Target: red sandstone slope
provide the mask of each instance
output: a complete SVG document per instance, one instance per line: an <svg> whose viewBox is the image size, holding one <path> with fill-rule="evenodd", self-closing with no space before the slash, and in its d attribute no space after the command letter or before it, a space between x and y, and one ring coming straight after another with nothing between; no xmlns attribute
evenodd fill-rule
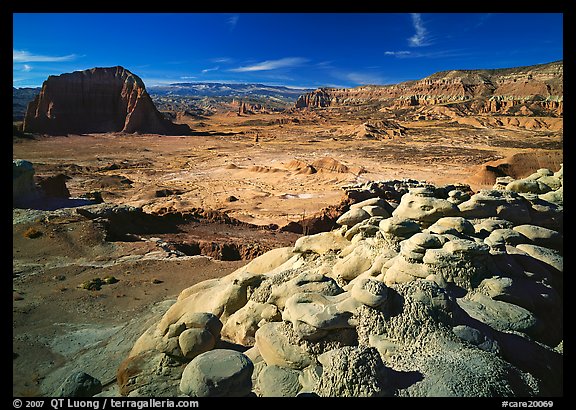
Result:
<svg viewBox="0 0 576 410"><path fill-rule="evenodd" d="M554 116L563 116L563 61L552 62L552 63L515 68L482 70L455 70L440 72L417 81L410 81L392 85L369 85L352 88L322 88L300 96L295 104L295 108L317 107L333 107L349 105L359 105L369 103L379 103L383 106L404 107L454 103L466 103L474 113L492 113L509 114L510 108L522 105L530 105L531 110L538 110L547 115Z"/></svg>

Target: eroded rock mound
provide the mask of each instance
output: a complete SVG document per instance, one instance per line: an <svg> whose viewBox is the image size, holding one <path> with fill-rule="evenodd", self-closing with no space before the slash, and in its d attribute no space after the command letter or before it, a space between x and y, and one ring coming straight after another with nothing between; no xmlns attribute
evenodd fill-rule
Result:
<svg viewBox="0 0 576 410"><path fill-rule="evenodd" d="M496 183L498 178L510 177L511 180L524 178L532 174L534 169L544 168L549 169L558 169L563 161L563 150L552 150L540 151L536 150L531 152L523 152L512 155L502 159L488 162L480 166L477 172L469 178L470 182L482 185L492 185Z"/></svg>
<svg viewBox="0 0 576 410"><path fill-rule="evenodd" d="M177 125L164 118L156 108L145 88L143 81L136 75L121 66L105 68L97 68L49 77L43 84L41 92L37 96L28 106L22 129L26 132L52 134L50 135L113 132L166 134L171 135L186 135L190 133L188 125Z"/></svg>
<svg viewBox="0 0 576 410"><path fill-rule="evenodd" d="M543 200L541 194L508 189L516 185L474 193L453 187L438 188L430 185L397 181L399 205L391 208L392 184L386 181L353 188L362 198L338 219L338 229L299 238L293 247L272 250L225 277L202 282L182 291L174 305L139 339L118 375L123 394L153 395L179 391L191 395L220 395L202 390L209 382L190 383L191 368L211 379L218 364L197 365L203 357L234 359L239 366L229 368L233 395L282 396L421 396L493 397L562 396L563 297L563 258L562 203ZM185 346L180 339L189 331L213 335L214 343L204 343L203 338L190 338ZM534 180L555 176L562 187L563 173L540 169ZM243 353L218 350L222 342L230 343ZM156 365L134 366L143 360ZM187 355L185 351L202 352L198 355ZM378 187L382 196L373 194Z"/></svg>

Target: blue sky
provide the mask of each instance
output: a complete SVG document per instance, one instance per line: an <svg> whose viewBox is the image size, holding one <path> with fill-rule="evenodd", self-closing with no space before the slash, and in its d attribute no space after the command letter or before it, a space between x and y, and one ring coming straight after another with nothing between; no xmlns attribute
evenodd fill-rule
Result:
<svg viewBox="0 0 576 410"><path fill-rule="evenodd" d="M147 86L183 82L245 82L313 88L324 86L351 87L366 84L390 84L425 77L438 71L456 69L499 68L539 64L563 59L563 15L558 13L227 13L13 13L13 86L18 87L40 87L47 76L91 68L121 65L142 78Z"/></svg>

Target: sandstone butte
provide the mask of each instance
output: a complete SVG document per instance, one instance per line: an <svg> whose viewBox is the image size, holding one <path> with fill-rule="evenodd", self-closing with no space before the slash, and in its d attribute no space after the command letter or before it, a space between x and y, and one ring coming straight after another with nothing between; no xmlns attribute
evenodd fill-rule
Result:
<svg viewBox="0 0 576 410"><path fill-rule="evenodd" d="M117 66L105 68L96 68L48 77L44 82L40 93L28 106L23 125L23 131L54 135L111 132L138 133L150 133L166 135L186 135L191 132L187 125L174 124L163 116L156 108L141 79L123 67Z"/></svg>

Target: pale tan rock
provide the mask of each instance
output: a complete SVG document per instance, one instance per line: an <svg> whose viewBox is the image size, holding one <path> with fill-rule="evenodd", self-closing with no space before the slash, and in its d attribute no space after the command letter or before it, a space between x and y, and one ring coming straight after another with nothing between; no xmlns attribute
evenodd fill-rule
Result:
<svg viewBox="0 0 576 410"><path fill-rule="evenodd" d="M538 182L539 182L548 186L553 191L554 191L562 187L562 182L560 178L553 176L540 176L542 177L538 178Z"/></svg>
<svg viewBox="0 0 576 410"><path fill-rule="evenodd" d="M348 240L352 242L354 237L357 236L364 238L375 237L379 230L379 223L385 218L381 216L374 216L355 225L349 229L344 233L344 237Z"/></svg>
<svg viewBox="0 0 576 410"><path fill-rule="evenodd" d="M188 359L192 359L198 355L214 348L215 344L215 338L208 330L200 328L191 328L182 332L178 337L178 343L184 357Z"/></svg>
<svg viewBox="0 0 576 410"><path fill-rule="evenodd" d="M216 349L201 354L195 357L185 368L183 372L179 387L181 392L189 396L196 397L243 397L250 393L252 386L251 376L254 369L253 363L242 353L233 350L223 349Z"/></svg>
<svg viewBox="0 0 576 410"><path fill-rule="evenodd" d="M317 293L331 296L339 294L343 292L342 288L337 284L335 280L319 272L303 272L292 279L272 287L271 293L266 303L274 304L282 310L285 306L286 300L296 293L306 292Z"/></svg>
<svg viewBox="0 0 576 410"><path fill-rule="evenodd" d="M293 251L294 247L285 247L271 250L256 258L243 267L238 269L235 273L250 272L256 274L265 274L277 268L293 258L295 255Z"/></svg>
<svg viewBox="0 0 576 410"><path fill-rule="evenodd" d="M520 179L522 180L516 180L508 184L505 189L511 191L520 193L524 193L543 194L550 191L551 189L547 184L542 183L538 180Z"/></svg>
<svg viewBox="0 0 576 410"><path fill-rule="evenodd" d="M484 236L484 235L488 236L491 232L497 229L513 228L514 224L511 222L503 219L497 218L484 218L477 221L474 225L475 234Z"/></svg>
<svg viewBox="0 0 576 410"><path fill-rule="evenodd" d="M264 360L260 354L260 353L257 346L252 346L252 347L245 351L244 354L255 364Z"/></svg>
<svg viewBox="0 0 576 410"><path fill-rule="evenodd" d="M468 200L458 205L462 216L466 218L490 218L497 217L501 219L507 220L515 224L521 224L530 223L531 219L528 201L516 192L508 190L480 190Z"/></svg>
<svg viewBox="0 0 576 410"><path fill-rule="evenodd" d="M295 243L294 252L301 253L311 252L323 255L330 251L339 251L350 245L350 242L343 237L339 231L331 231L329 232L325 232L313 235L300 237Z"/></svg>
<svg viewBox="0 0 576 410"><path fill-rule="evenodd" d="M519 232L512 229L507 228L505 229L496 229L490 233L488 237L484 239L485 243L490 246L494 246L506 244L511 245L516 245L521 243L525 243L529 241L526 237Z"/></svg>
<svg viewBox="0 0 576 410"><path fill-rule="evenodd" d="M473 295L468 299L456 299L459 306L467 312L471 317L500 331L517 331L532 335L538 334L542 325L532 313L525 309L516 305L506 302L496 301L485 295L478 293Z"/></svg>
<svg viewBox="0 0 576 410"><path fill-rule="evenodd" d="M189 315L193 313L209 313L218 317L221 321L225 321L228 316L236 311L246 304L247 300L247 287L254 283L262 280L262 275L256 275L248 273L234 275L232 274L220 279L210 280L205 281L188 288L181 292L176 303L170 307L159 322L158 328L162 335L168 331L169 326L180 321L185 315Z"/></svg>
<svg viewBox="0 0 576 410"><path fill-rule="evenodd" d="M367 245L359 245L354 248L354 251L336 262L333 267L332 273L332 277L336 278L340 278L348 281L353 279L371 267L376 257L376 251Z"/></svg>
<svg viewBox="0 0 576 410"><path fill-rule="evenodd" d="M396 352L399 349L398 342L390 339L383 335L371 334L369 336L369 346L373 347L377 349L382 359L385 360L390 359Z"/></svg>
<svg viewBox="0 0 576 410"><path fill-rule="evenodd" d="M315 391L321 376L322 372L322 367L316 364L312 364L301 371L299 375L299 382L301 386L300 392L305 392L307 393Z"/></svg>
<svg viewBox="0 0 576 410"><path fill-rule="evenodd" d="M374 215L369 214L366 210L360 208L354 208L346 212L335 221L339 225L345 225L350 227L355 225L369 218Z"/></svg>
<svg viewBox="0 0 576 410"><path fill-rule="evenodd" d="M535 245L542 246L559 250L563 247L563 235L556 231L542 227L534 225L521 225L513 227L513 229L523 235L527 238Z"/></svg>
<svg viewBox="0 0 576 410"><path fill-rule="evenodd" d="M303 322L317 329L327 330L349 328L354 326L349 320L350 316L347 305L343 310L341 303L350 298L349 294L345 293L335 296L329 296L313 293L299 293L293 295L286 301L286 305L282 317L283 320L290 321L294 324L298 322Z"/></svg>
<svg viewBox="0 0 576 410"><path fill-rule="evenodd" d="M155 324L150 327L137 339L129 353L127 357L134 357L147 351L152 350L157 350L161 351L161 347L160 349L159 346L162 342L162 333L158 329L157 325Z"/></svg>
<svg viewBox="0 0 576 410"><path fill-rule="evenodd" d="M246 305L228 317L222 329L221 334L224 338L232 342L245 346L253 346L255 343L255 334L260 324L266 322L280 320L281 316L280 312L276 306L268 303L260 303L249 300Z"/></svg>
<svg viewBox="0 0 576 410"><path fill-rule="evenodd" d="M555 177L560 178L558 179L563 180L563 164L560 164L560 169L552 175Z"/></svg>
<svg viewBox="0 0 576 410"><path fill-rule="evenodd" d="M375 198L370 198L366 200L350 205L350 209L355 209L362 208L366 206L378 206L382 208L386 208L390 206L387 202L387 201L383 199L378 197L373 197Z"/></svg>
<svg viewBox="0 0 576 410"><path fill-rule="evenodd" d="M385 218L389 218L391 216L389 212L385 209L379 206L375 205L366 205L368 206L363 206L361 209L368 213L371 217L380 216Z"/></svg>
<svg viewBox="0 0 576 410"><path fill-rule="evenodd" d="M267 323L258 329L255 335L256 345L263 358L268 365L274 365L296 369L302 369L313 363L313 357L309 354L301 347L297 345L291 344L282 327L282 323L278 322Z"/></svg>
<svg viewBox="0 0 576 410"><path fill-rule="evenodd" d="M376 308L386 301L388 296L388 289L384 283L374 280L375 279L364 278L355 283L351 290L351 296L363 304Z"/></svg>
<svg viewBox="0 0 576 410"><path fill-rule="evenodd" d="M396 216L395 217L393 212L393 217L382 220L379 225L381 231L388 234L395 236L404 237L409 237L415 233L420 232L421 228L414 220Z"/></svg>
<svg viewBox="0 0 576 410"><path fill-rule="evenodd" d="M428 225L432 224L442 217L455 216L459 215L459 210L457 206L447 200L434 197L416 190L412 188L407 194L403 195L399 205L393 212L391 216L419 221Z"/></svg>
<svg viewBox="0 0 576 410"><path fill-rule="evenodd" d="M458 234L472 235L475 232L474 227L468 220L462 217L443 217L438 220L432 225L428 229L429 232L439 234L443 234L448 233L457 235Z"/></svg>
<svg viewBox="0 0 576 410"><path fill-rule="evenodd" d="M211 333L216 340L220 337L220 333L223 325L219 318L215 315L207 312L186 312L179 320L175 325L178 326L184 325L185 329L196 328L205 329Z"/></svg>
<svg viewBox="0 0 576 410"><path fill-rule="evenodd" d="M399 255L399 256L393 259L393 263L391 265L386 271L384 278L384 283L389 286L394 283L403 283L418 278L425 279L430 273L427 265L423 263L413 263L406 260L406 259Z"/></svg>
<svg viewBox="0 0 576 410"><path fill-rule="evenodd" d="M537 259L551 266L561 272L563 272L563 257L558 251L551 249L539 246L527 244L518 244L516 248Z"/></svg>
<svg viewBox="0 0 576 410"><path fill-rule="evenodd" d="M561 205L563 205L563 187L561 187L557 190L548 192L544 194L539 195L538 197L543 200L546 201L556 204Z"/></svg>
<svg viewBox="0 0 576 410"><path fill-rule="evenodd" d="M301 388L299 380L300 371L292 369L281 367L274 365L268 365L259 374L257 381L259 391L263 397L295 397Z"/></svg>

